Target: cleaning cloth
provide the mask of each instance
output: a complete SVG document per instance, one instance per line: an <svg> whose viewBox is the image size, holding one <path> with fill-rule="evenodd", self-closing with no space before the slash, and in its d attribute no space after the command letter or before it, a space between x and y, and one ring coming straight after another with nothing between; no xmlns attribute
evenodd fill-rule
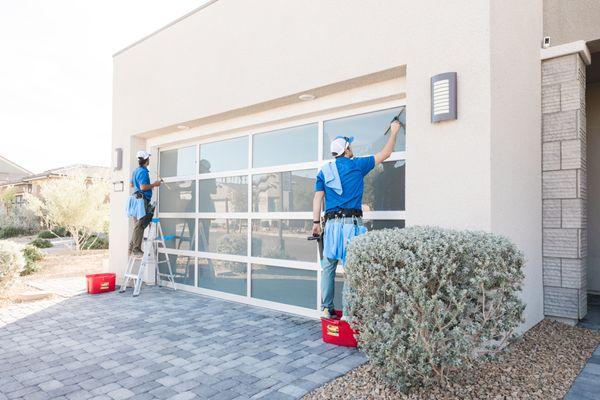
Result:
<svg viewBox="0 0 600 400"><path fill-rule="evenodd" d="M324 180L325 185L332 189L339 195L343 195L343 190L340 177L338 171L337 164L333 161L327 163L323 165L322 169Z"/></svg>

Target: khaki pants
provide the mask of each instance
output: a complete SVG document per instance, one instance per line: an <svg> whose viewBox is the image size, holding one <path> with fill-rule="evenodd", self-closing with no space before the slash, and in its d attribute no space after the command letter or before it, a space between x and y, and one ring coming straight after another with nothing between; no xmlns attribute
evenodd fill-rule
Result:
<svg viewBox="0 0 600 400"><path fill-rule="evenodd" d="M144 197L144 204L146 212L145 216L141 218L136 220L134 227L131 241L129 244L129 252L135 251L137 252L142 251L141 246L143 240L144 232L146 228L150 223L153 217L154 211L154 207L150 205L150 201Z"/></svg>

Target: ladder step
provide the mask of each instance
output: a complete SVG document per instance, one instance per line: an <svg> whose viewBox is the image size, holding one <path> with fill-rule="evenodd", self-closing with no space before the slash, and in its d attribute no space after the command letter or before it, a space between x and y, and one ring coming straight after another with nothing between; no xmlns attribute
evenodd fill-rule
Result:
<svg viewBox="0 0 600 400"><path fill-rule="evenodd" d="M127 273L123 275L127 278L129 278L138 279L138 275L136 274L129 274Z"/></svg>

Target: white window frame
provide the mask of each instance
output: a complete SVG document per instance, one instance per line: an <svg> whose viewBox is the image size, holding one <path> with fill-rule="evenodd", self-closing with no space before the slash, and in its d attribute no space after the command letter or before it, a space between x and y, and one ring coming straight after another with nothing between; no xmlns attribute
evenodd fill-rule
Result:
<svg viewBox="0 0 600 400"><path fill-rule="evenodd" d="M404 98L340 111L326 112L308 117L298 118L291 121L263 124L258 128L240 129L237 133L201 138L195 140L158 146L156 151L159 156L157 170L160 170L160 152L175 149L192 146L196 146L196 173L192 175L167 177L162 179L168 183L189 180L196 180L196 196L195 213L175 212L158 212L159 218L191 218L195 220L195 250L164 249L160 252L167 254L190 256L195 258L195 286L177 283L178 287L192 292L310 317L318 317L321 303L321 269L316 248L314 262L257 257L251 256L252 232L252 219L278 219L291 220L295 219L312 220L312 212L252 212L252 175L260 174L320 168L322 164L328 160L323 151L324 125L325 121L379 111L392 108L407 106ZM261 264L294 269L310 270L316 272L317 305L315 309L309 309L292 305L252 298L252 264ZM259 134L308 124L317 123L317 160L307 162L266 167L252 168L253 160L253 136ZM198 248L198 219L247 219L247 255L243 256L206 252L200 252ZM199 212L199 180L227 177L247 176L248 203L246 212ZM198 166L201 145L244 136L248 136L248 168L204 174L200 174ZM242 296L199 287L198 258L216 259L246 263L246 295ZM401 211L364 211L363 220L406 220L406 210ZM387 162L407 160L406 151L393 152ZM170 285L167 281L161 280L162 285Z"/></svg>

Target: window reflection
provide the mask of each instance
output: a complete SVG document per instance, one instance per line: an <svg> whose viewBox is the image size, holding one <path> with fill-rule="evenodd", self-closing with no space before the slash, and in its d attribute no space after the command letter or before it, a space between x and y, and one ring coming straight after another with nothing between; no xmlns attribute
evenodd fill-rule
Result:
<svg viewBox="0 0 600 400"><path fill-rule="evenodd" d="M219 141L200 145L200 150L199 173L219 172L236 170L248 168L248 149L249 141L247 135L242 137Z"/></svg>
<svg viewBox="0 0 600 400"><path fill-rule="evenodd" d="M246 295L247 281L247 264L238 262L212 259L206 259L200 258L198 261L198 272L199 276L198 287L214 290L240 295Z"/></svg>
<svg viewBox="0 0 600 400"><path fill-rule="evenodd" d="M165 261L168 256L175 282L177 283L194 286L195 282L195 258L190 256L186 256L170 254L158 253L158 261ZM160 273L168 274L168 263L161 263L157 265ZM168 281L168 276L163 276L160 280Z"/></svg>
<svg viewBox="0 0 600 400"><path fill-rule="evenodd" d="M386 162L381 164L369 173L364 179L363 207L363 211L400 211L405 210L405 160Z"/></svg>
<svg viewBox="0 0 600 400"><path fill-rule="evenodd" d="M253 135L253 167L263 167L286 164L291 164L303 162L316 161L318 156L318 123L304 125Z"/></svg>
<svg viewBox="0 0 600 400"><path fill-rule="evenodd" d="M247 255L247 219L198 219L198 243L199 251L225 254L240 255Z"/></svg>
<svg viewBox="0 0 600 400"><path fill-rule="evenodd" d="M294 220L262 219L262 220L252 220L252 256L280 259L297 260L313 262L316 260L316 248L313 242L306 240L312 231L312 226L311 221L303 220Z"/></svg>
<svg viewBox="0 0 600 400"><path fill-rule="evenodd" d="M306 170L279 172L254 175L252 181L252 196L253 211L258 212L289 212L312 211L312 201L317 170L312 169Z"/></svg>
<svg viewBox="0 0 600 400"><path fill-rule="evenodd" d="M188 218L161 218L160 221L165 241L166 248L186 250L195 250L194 240L195 236L195 220Z"/></svg>
<svg viewBox="0 0 600 400"><path fill-rule="evenodd" d="M367 227L368 231L383 229L394 228L405 228L405 220L363 220L363 224Z"/></svg>
<svg viewBox="0 0 600 400"><path fill-rule="evenodd" d="M159 212L195 212L195 187L196 183L195 181L187 180L187 181L163 183L159 188Z"/></svg>
<svg viewBox="0 0 600 400"><path fill-rule="evenodd" d="M357 156L374 154L380 151L386 143L389 136L384 136L384 133L389 126L391 121L403 108L398 107L390 109L368 113L326 121L325 120L323 128L324 132L323 137L323 153L325 158L331 158L330 147L330 142L337 136L352 136L355 138L352 144L353 153ZM398 134L396 145L393 151L404 151L406 132L402 126ZM400 116L400 120L405 123L406 112L403 112Z"/></svg>
<svg viewBox="0 0 600 400"><path fill-rule="evenodd" d="M248 208L248 178L245 174L244 176L238 176L207 179L203 179L199 181L199 212L246 212Z"/></svg>
<svg viewBox="0 0 600 400"><path fill-rule="evenodd" d="M316 308L317 278L317 272L313 271L262 265L252 265L251 284L252 297L260 299L314 309Z"/></svg>
<svg viewBox="0 0 600 400"><path fill-rule="evenodd" d="M165 177L195 175L196 146L187 147L178 149L162 151L160 153L160 176Z"/></svg>

